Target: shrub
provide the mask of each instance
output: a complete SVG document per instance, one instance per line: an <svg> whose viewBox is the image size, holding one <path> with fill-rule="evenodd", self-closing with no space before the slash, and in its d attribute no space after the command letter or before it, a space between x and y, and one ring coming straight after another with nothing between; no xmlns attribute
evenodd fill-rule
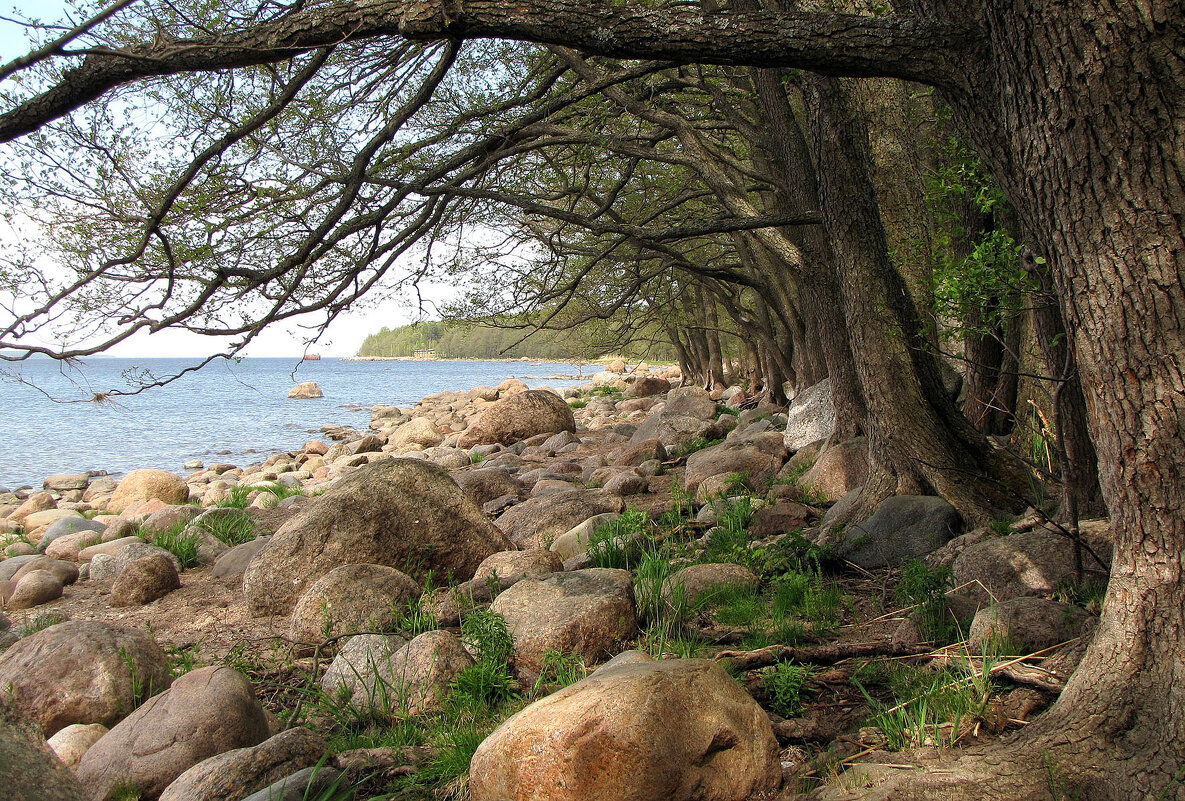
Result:
<svg viewBox="0 0 1185 801"><path fill-rule="evenodd" d="M769 708L776 713L787 718L801 715L803 711L801 697L808 680L813 674L813 670L807 666L795 665L789 662L782 662L767 670L763 678L763 687L769 698Z"/></svg>

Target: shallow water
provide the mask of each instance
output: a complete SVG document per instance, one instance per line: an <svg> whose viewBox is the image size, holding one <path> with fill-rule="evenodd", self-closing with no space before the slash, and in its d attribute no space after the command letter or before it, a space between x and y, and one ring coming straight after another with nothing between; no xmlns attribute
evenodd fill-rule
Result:
<svg viewBox="0 0 1185 801"><path fill-rule="evenodd" d="M0 377L0 486L11 488L27 484L38 486L47 474L102 469L116 475L144 466L180 471L184 462L192 459L248 464L274 452L293 449L320 432L322 424L344 424L367 430L372 404L408 406L428 394L448 390L465 390L480 385L496 385L512 375L532 386L565 387L578 382L547 378L556 374L574 375L579 369L571 364L506 361L346 361L334 358L305 362L290 358L246 358L237 363L220 360L169 385L106 404L53 402L45 393L61 398L86 398L97 392L129 388L124 372L148 369L155 375L171 375L194 361L185 359L92 358L75 370L48 359L31 360L18 366L2 365L35 386ZM287 391L301 381L317 381L326 397L318 400L288 400Z"/></svg>

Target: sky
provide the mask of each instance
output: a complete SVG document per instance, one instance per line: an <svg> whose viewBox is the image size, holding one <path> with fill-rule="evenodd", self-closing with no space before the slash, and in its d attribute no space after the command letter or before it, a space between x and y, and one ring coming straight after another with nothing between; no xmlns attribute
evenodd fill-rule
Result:
<svg viewBox="0 0 1185 801"><path fill-rule="evenodd" d="M318 342L307 351L325 356L346 356L355 354L366 336L384 327L396 327L420 318L411 297L392 297L368 304L366 308L345 312L333 322ZM138 335L118 345L107 353L113 356L136 357L156 356L199 357L223 351L226 346L225 341L179 331L165 331L150 335ZM303 332L290 326L268 328L245 350L245 355L263 357L298 356L305 352ZM0 16L10 17L13 11L45 21L55 21L61 17L65 4L59 0L0 0ZM23 27L0 18L0 61L6 62L29 51ZM425 286L420 289L429 302L440 302L452 293L445 286ZM308 325L318 321L310 319Z"/></svg>

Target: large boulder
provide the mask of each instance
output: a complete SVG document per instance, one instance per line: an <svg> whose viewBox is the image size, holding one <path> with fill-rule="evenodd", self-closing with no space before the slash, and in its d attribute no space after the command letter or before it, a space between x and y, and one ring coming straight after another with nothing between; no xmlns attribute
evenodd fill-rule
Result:
<svg viewBox="0 0 1185 801"><path fill-rule="evenodd" d="M39 569L25 574L16 584L5 605L7 609L18 610L29 609L60 598L63 592L63 583L59 577L49 570Z"/></svg>
<svg viewBox="0 0 1185 801"><path fill-rule="evenodd" d="M693 453L688 457L683 481L685 489L694 494L703 480L713 475L728 474L741 474L747 476L747 483L751 488L762 489L778 472L785 460L786 454L781 435L776 433L738 442L727 441Z"/></svg>
<svg viewBox="0 0 1185 801"><path fill-rule="evenodd" d="M766 713L722 667L708 660L683 659L658 661L631 660L605 666L587 678L537 702L508 719L479 746L471 762L469 790L473 801L545 798L549 801L737 801L764 796L778 787L782 777L778 746Z"/></svg>
<svg viewBox="0 0 1185 801"><path fill-rule="evenodd" d="M527 674L538 674L542 667L544 654L550 650L580 654L588 665L598 663L620 651L638 633L632 573L625 570L593 568L520 581L499 595L491 606L491 610L503 615L514 642L516 668Z"/></svg>
<svg viewBox="0 0 1185 801"><path fill-rule="evenodd" d="M105 801L116 786L136 788L143 799L155 799L184 772L205 759L235 749L253 746L264 741L269 735L267 720L247 678L233 669L221 665L197 669L176 679L170 689L151 698L92 746L79 764L77 774L91 801Z"/></svg>
<svg viewBox="0 0 1185 801"><path fill-rule="evenodd" d="M627 394L633 397L647 397L667 392L671 389L671 385L669 381L659 377L650 375L642 375L636 379Z"/></svg>
<svg viewBox="0 0 1185 801"><path fill-rule="evenodd" d="M704 437L714 430L717 406L707 392L698 387L680 387L669 391L666 403L661 410L652 414L639 424L631 436L630 444L639 445L649 440L658 440L664 447L669 449L684 445L699 437Z"/></svg>
<svg viewBox="0 0 1185 801"><path fill-rule="evenodd" d="M287 614L310 585L334 568L348 564L372 563L397 567L422 583L430 569L438 576L467 581L485 557L510 547L507 541L441 467L417 460L393 459L371 463L343 477L328 492L287 521L248 565L243 580L250 611L256 615Z"/></svg>
<svg viewBox="0 0 1185 801"><path fill-rule="evenodd" d="M832 401L830 379L824 380L801 392L794 399L787 412L788 419L784 436L785 447L791 452L796 451L812 443L829 438L835 432L836 414Z"/></svg>
<svg viewBox="0 0 1185 801"><path fill-rule="evenodd" d="M0 699L0 785L3 796L8 801L83 801L86 797L78 781L64 763L57 758L35 725L23 719Z"/></svg>
<svg viewBox="0 0 1185 801"><path fill-rule="evenodd" d="M1075 573L1074 546L1070 539L1044 529L1037 530L989 539L968 547L955 559L952 570L956 585L969 585L965 592L981 600L1005 600L1019 597L1052 595L1063 582L1074 580ZM1106 582L1108 574L1084 553L1085 578ZM1102 559L1109 559L1110 551L1107 543L1094 540L1088 543Z"/></svg>
<svg viewBox="0 0 1185 801"><path fill-rule="evenodd" d="M931 496L893 496L881 502L871 516L860 524L847 527L837 555L866 570L898 565L911 558L923 556L943 546L957 534L961 527L961 519L954 507L942 498Z"/></svg>
<svg viewBox="0 0 1185 801"><path fill-rule="evenodd" d="M563 558L550 550L537 548L521 551L505 551L487 557L478 568L474 575L474 580L483 580L489 578L521 578L539 576L561 571L563 567Z"/></svg>
<svg viewBox="0 0 1185 801"><path fill-rule="evenodd" d="M812 488L827 498L839 499L852 490L864 485L868 477L868 443L866 437L858 437L834 443L822 449L813 466L802 475L799 483Z"/></svg>
<svg viewBox="0 0 1185 801"><path fill-rule="evenodd" d="M496 525L513 544L523 549L547 547L558 537L585 520L596 515L621 512L625 505L620 497L604 492L572 489L551 493L543 497L533 498L512 507L497 518Z"/></svg>
<svg viewBox="0 0 1185 801"><path fill-rule="evenodd" d="M181 586L180 580L174 563L162 555L156 554L143 557L127 565L117 576L111 593L110 604L115 607L141 606L159 599Z"/></svg>
<svg viewBox="0 0 1185 801"><path fill-rule="evenodd" d="M553 434L563 431L575 431L575 422L572 411L566 402L556 394L542 390L529 390L504 397L492 404L473 420L462 436L458 444L462 448L495 443L506 445L541 434Z"/></svg>
<svg viewBox="0 0 1185 801"><path fill-rule="evenodd" d="M221 801L243 798L289 776L299 770L316 765L326 752L327 746L321 738L306 728L296 727L282 732L255 746L237 749L208 758L188 769L169 785L160 796L160 801Z"/></svg>
<svg viewBox="0 0 1185 801"><path fill-rule="evenodd" d="M408 422L400 426L388 436L387 445L397 448L412 445L416 445L426 448L440 445L446 437L433 422L425 417L415 417Z"/></svg>
<svg viewBox="0 0 1185 801"><path fill-rule="evenodd" d="M189 498L189 488L183 477L170 472L156 469L139 469L128 473L119 483L107 504L107 511L118 514L136 504L155 499L169 505L184 504Z"/></svg>
<svg viewBox="0 0 1185 801"><path fill-rule="evenodd" d="M406 574L390 566L371 564L353 564L335 568L316 581L300 599L293 610L289 636L296 643L315 644L326 638L368 630L382 630L392 626L397 613L405 609L408 601L420 594L420 586Z"/></svg>
<svg viewBox="0 0 1185 801"><path fill-rule="evenodd" d="M71 724L100 723L109 727L128 714L143 697L168 687L171 679L166 656L147 633L137 629L122 628L96 621L67 621L47 628L17 642L0 655L0 687L6 688L16 710L39 724L48 736Z"/></svg>
<svg viewBox="0 0 1185 801"><path fill-rule="evenodd" d="M969 647L973 654L989 653L996 648L1002 648L1009 654L1022 654L1034 652L1072 640L1082 635L1094 621L1093 616L1080 607L1036 597L1017 597L980 609L973 620L968 633Z"/></svg>

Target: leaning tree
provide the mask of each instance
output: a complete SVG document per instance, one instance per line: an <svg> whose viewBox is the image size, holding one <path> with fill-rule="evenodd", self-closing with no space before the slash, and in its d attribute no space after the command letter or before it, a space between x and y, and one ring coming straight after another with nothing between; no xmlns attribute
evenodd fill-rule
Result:
<svg viewBox="0 0 1185 801"><path fill-rule="evenodd" d="M178 40L165 25L146 40L120 36L67 55L86 28L65 33L4 73L56 58L77 59L55 79L18 96L0 116L0 140L23 138L120 87L159 75L226 72L259 64L280 64L345 43L378 55L399 49L403 40L509 39L560 45L603 56L804 69L831 76L889 76L933 86L950 107L961 134L991 169L1041 257L1046 258L1080 372L1115 542L1111 580L1100 623L1086 655L1054 708L1016 740L1010 753L988 752L938 783L970 778L968 795L1023 798L1043 792L1051 763L1070 784L1105 798L1182 794L1185 745L1185 436L1185 287L1185 10L1177 0L903 0L897 13L874 16L786 10L772 0L761 11L704 11L686 7L568 0L366 0L292 3L226 2L227 13ZM309 80L292 69L289 84ZM952 798L953 786L936 792Z"/></svg>

